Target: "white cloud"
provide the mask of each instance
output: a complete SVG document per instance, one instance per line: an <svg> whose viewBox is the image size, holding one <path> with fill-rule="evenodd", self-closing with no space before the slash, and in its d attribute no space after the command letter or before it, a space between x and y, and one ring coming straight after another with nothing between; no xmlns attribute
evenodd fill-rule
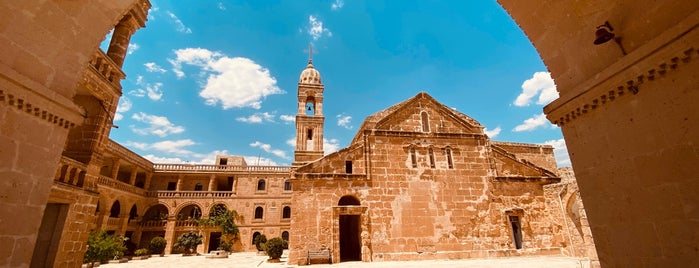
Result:
<svg viewBox="0 0 699 268"><path fill-rule="evenodd" d="M286 144L292 147L295 147L296 145L296 136L294 136L294 137L287 140L286 139Z"/></svg>
<svg viewBox="0 0 699 268"><path fill-rule="evenodd" d="M531 118L526 119L522 124L516 126L513 130L513 131L517 132L528 131L532 131L540 127L544 127L548 125L551 125L548 121L543 113L542 113L538 115L535 115Z"/></svg>
<svg viewBox="0 0 699 268"><path fill-rule="evenodd" d="M262 123L263 121L268 122L274 122L274 119L275 115L267 112L262 112L264 113L256 113L247 117L240 117L236 118L236 121L247 123Z"/></svg>
<svg viewBox="0 0 699 268"><path fill-rule="evenodd" d="M243 156L247 164L251 166L278 166L279 164L273 160L269 158L257 156Z"/></svg>
<svg viewBox="0 0 699 268"><path fill-rule="evenodd" d="M312 37L313 41L316 41L320 38L324 36L324 35L329 37L332 36L332 32L328 29L323 27L323 22L319 20L315 17L312 15L310 15L308 20L309 24L308 30L308 34Z"/></svg>
<svg viewBox="0 0 699 268"><path fill-rule="evenodd" d="M558 167L572 166L571 165L571 163L566 144L564 140L565 139L559 139L557 140L550 140L543 143L543 144L548 145L550 145L554 147L554 153Z"/></svg>
<svg viewBox="0 0 699 268"><path fill-rule="evenodd" d="M195 142L189 139L185 139L183 140L167 140L154 143L148 146L150 147L148 148L156 150L177 155L189 155L193 153L189 150L183 148L189 146L196 144Z"/></svg>
<svg viewBox="0 0 699 268"><path fill-rule="evenodd" d="M502 129L499 126L492 130L490 130L487 128L484 129L484 133L491 139L493 139L499 135Z"/></svg>
<svg viewBox="0 0 699 268"><path fill-rule="evenodd" d="M551 77L549 72L535 72L531 78L523 82L522 86L522 93L518 96L514 102L514 106L527 106L531 103L531 99L538 95L539 95L536 104L543 105L547 104L559 97L556 87L552 78Z"/></svg>
<svg viewBox="0 0 699 268"><path fill-rule="evenodd" d="M286 153L285 151L276 149L272 149L271 145L267 144L265 144L259 141L255 141L255 142L250 144L251 147L255 148L259 148L265 151L265 152L273 154L278 157L283 158L287 158Z"/></svg>
<svg viewBox="0 0 699 268"><path fill-rule="evenodd" d="M138 128L134 126L130 126L135 133L143 135L155 135L161 137L165 137L171 134L176 134L184 132L185 128L181 126L177 126L170 122L167 117L151 115L141 112L132 115L132 119L141 122L148 124L149 126L145 128Z"/></svg>
<svg viewBox="0 0 699 268"><path fill-rule="evenodd" d="M339 141L340 140L335 139L331 139L329 140L324 138L323 140L323 144L324 154L327 155L336 151L340 148Z"/></svg>
<svg viewBox="0 0 699 268"><path fill-rule="evenodd" d="M175 50L176 58L169 61L173 64L173 70L179 78L185 75L181 68L183 63L199 67L204 72L209 73L204 87L198 94L205 99L205 104L214 106L220 103L223 109L250 107L256 109L261 108L262 99L269 95L286 93L277 86L277 82L267 69L246 58L239 57L231 58L219 53L200 48L188 48Z"/></svg>
<svg viewBox="0 0 699 268"><path fill-rule="evenodd" d="M130 90L128 94L136 97L141 97L148 96L152 100L156 101L161 99L163 95L161 88L163 85L162 83L158 82L151 84L145 82L143 76L137 76L136 84L145 88L139 88L134 90Z"/></svg>
<svg viewBox="0 0 699 268"><path fill-rule="evenodd" d="M168 15L173 21L175 23L176 29L179 33L180 32L188 34L193 32L192 31L189 27L186 27L180 19L173 13L168 11L167 13Z"/></svg>
<svg viewBox="0 0 699 268"><path fill-rule="evenodd" d="M344 5L344 1L342 0L335 0L331 5L331 9L333 10L337 10L341 9Z"/></svg>
<svg viewBox="0 0 699 268"><path fill-rule="evenodd" d="M164 157L156 156L152 154L148 154L143 156L146 159L152 162L152 163L161 164L184 164L189 162L177 157Z"/></svg>
<svg viewBox="0 0 699 268"><path fill-rule="evenodd" d="M165 73L166 71L165 69L153 62L149 62L144 64L145 68L146 66L146 71L150 72L154 72Z"/></svg>
<svg viewBox="0 0 699 268"><path fill-rule="evenodd" d="M291 115L281 115L279 116L280 120L281 120L287 123L295 122L295 116Z"/></svg>
<svg viewBox="0 0 699 268"><path fill-rule="evenodd" d="M226 10L226 9L225 5L221 2L219 2L217 6L220 10Z"/></svg>
<svg viewBox="0 0 699 268"><path fill-rule="evenodd" d="M131 109L133 104L132 103L128 98L124 97L120 98L119 103L117 107L116 112L114 116L114 121L118 121L122 119L123 119L123 113L127 112Z"/></svg>
<svg viewBox="0 0 699 268"><path fill-rule="evenodd" d="M343 113L336 116L337 120L337 125L347 129L351 129L354 127L351 125L351 121L352 117Z"/></svg>
<svg viewBox="0 0 699 268"><path fill-rule="evenodd" d="M140 48L140 46L138 44L134 43L129 43L127 50L127 53L128 55L132 54Z"/></svg>

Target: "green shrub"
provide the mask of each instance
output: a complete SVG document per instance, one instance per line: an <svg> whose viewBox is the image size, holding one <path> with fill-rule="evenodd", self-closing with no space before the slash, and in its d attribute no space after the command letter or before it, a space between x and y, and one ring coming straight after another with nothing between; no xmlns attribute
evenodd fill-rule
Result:
<svg viewBox="0 0 699 268"><path fill-rule="evenodd" d="M83 263L89 263L96 262L105 263L109 260L121 258L126 250L123 242L127 239L120 236L109 235L106 231L102 230L97 232L91 232L88 241L87 250L84 255Z"/></svg>
<svg viewBox="0 0 699 268"><path fill-rule="evenodd" d="M281 238L280 237L276 237L269 240L264 243L264 250L268 256L272 259L278 259L282 256L284 248L287 246L287 242Z"/></svg>
<svg viewBox="0 0 699 268"><path fill-rule="evenodd" d="M222 239L221 240L217 249L218 250L222 250L230 252L232 247L232 244L229 243Z"/></svg>
<svg viewBox="0 0 699 268"><path fill-rule="evenodd" d="M256 247L258 251L263 251L262 245L267 242L267 239L265 235L264 234L260 234L254 238L253 242Z"/></svg>
<svg viewBox="0 0 699 268"><path fill-rule="evenodd" d="M198 233L194 232L187 232L189 233L182 234L174 245L175 248L184 248L184 254L187 255L195 253L196 247L200 244L202 244L202 235Z"/></svg>
<svg viewBox="0 0 699 268"><path fill-rule="evenodd" d="M148 249L144 248L142 248L137 250L133 253L137 256L141 256L148 255L149 253Z"/></svg>
<svg viewBox="0 0 699 268"><path fill-rule="evenodd" d="M154 254L162 254L167 244L166 240L162 237L158 236L151 239L149 246L150 251Z"/></svg>

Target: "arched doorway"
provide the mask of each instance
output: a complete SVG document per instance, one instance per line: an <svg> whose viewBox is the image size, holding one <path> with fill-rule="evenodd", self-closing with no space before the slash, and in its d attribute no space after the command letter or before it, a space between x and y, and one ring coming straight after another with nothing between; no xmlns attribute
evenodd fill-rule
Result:
<svg viewBox="0 0 699 268"><path fill-rule="evenodd" d="M361 261L361 242L360 238L361 228L361 215L339 215L339 219L340 261ZM355 196L343 196L338 203L339 206L359 206L360 202Z"/></svg>
<svg viewBox="0 0 699 268"><path fill-rule="evenodd" d="M110 210L110 214L109 217L112 218L118 218L120 214L120 204L118 200L114 202Z"/></svg>

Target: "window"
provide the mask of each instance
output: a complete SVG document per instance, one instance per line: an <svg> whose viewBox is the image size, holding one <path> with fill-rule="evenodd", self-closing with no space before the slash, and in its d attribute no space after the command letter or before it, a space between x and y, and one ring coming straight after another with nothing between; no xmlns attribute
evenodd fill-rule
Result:
<svg viewBox="0 0 699 268"><path fill-rule="evenodd" d="M313 140L313 130L314 129L311 128L307 129L307 140Z"/></svg>
<svg viewBox="0 0 699 268"><path fill-rule="evenodd" d="M197 183L195 186L194 191L202 191L203 187L204 186L200 183Z"/></svg>
<svg viewBox="0 0 699 268"><path fill-rule="evenodd" d="M435 166L435 161L434 152L432 148L431 147L428 151L429 155L430 165L431 168L435 168L436 164Z"/></svg>
<svg viewBox="0 0 699 268"><path fill-rule="evenodd" d="M519 216L508 216L512 230L513 237L513 241L517 250L522 248L522 234L520 220L519 221Z"/></svg>
<svg viewBox="0 0 699 268"><path fill-rule="evenodd" d="M289 219L291 215L291 210L289 206L285 206L283 209L282 218L285 219Z"/></svg>
<svg viewBox="0 0 699 268"><path fill-rule="evenodd" d="M254 215L254 219L262 219L263 217L263 208L259 206L257 207L256 207Z"/></svg>
<svg viewBox="0 0 699 268"><path fill-rule="evenodd" d="M452 154L452 150L449 148L446 149L446 154L447 158L448 166L449 169L453 169L453 163Z"/></svg>
<svg viewBox="0 0 699 268"><path fill-rule="evenodd" d="M345 162L346 172L348 174L352 174L352 161L347 161Z"/></svg>
<svg viewBox="0 0 699 268"><path fill-rule="evenodd" d="M176 190L177 182L168 182L167 186L167 190L170 191L174 191Z"/></svg>
<svg viewBox="0 0 699 268"><path fill-rule="evenodd" d="M255 245L254 244L255 238L256 238L262 234L259 232L254 232L252 238L251 244Z"/></svg>
<svg viewBox="0 0 699 268"><path fill-rule="evenodd" d="M417 168L417 164L416 153L414 148L411 148L410 150L410 154L412 166L412 168Z"/></svg>
<svg viewBox="0 0 699 268"><path fill-rule="evenodd" d="M284 182L284 191L291 191L292 189L291 183L289 179L286 179Z"/></svg>
<svg viewBox="0 0 699 268"><path fill-rule="evenodd" d="M264 191L266 187L265 182L265 180L264 179L260 179L259 181L258 179L257 190L260 191Z"/></svg>
<svg viewBox="0 0 699 268"><path fill-rule="evenodd" d="M289 238L289 232L287 231L283 231L281 236L283 240L284 240L288 242Z"/></svg>
<svg viewBox="0 0 699 268"><path fill-rule="evenodd" d="M227 165L227 160L229 159L225 158L221 158L219 161L219 165Z"/></svg>
<svg viewBox="0 0 699 268"><path fill-rule="evenodd" d="M429 132L429 122L428 115L427 113L423 111L421 114L422 132Z"/></svg>

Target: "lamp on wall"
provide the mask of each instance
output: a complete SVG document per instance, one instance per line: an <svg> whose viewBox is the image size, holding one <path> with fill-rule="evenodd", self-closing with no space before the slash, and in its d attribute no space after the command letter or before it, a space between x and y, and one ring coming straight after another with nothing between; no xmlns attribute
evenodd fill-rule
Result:
<svg viewBox="0 0 699 268"><path fill-rule="evenodd" d="M606 20L605 23L597 27L595 34L596 36L594 41L594 45L600 45L605 43L613 39L618 45L622 51L623 55L627 55L627 54L621 43L621 37L616 37L614 30L610 23Z"/></svg>

